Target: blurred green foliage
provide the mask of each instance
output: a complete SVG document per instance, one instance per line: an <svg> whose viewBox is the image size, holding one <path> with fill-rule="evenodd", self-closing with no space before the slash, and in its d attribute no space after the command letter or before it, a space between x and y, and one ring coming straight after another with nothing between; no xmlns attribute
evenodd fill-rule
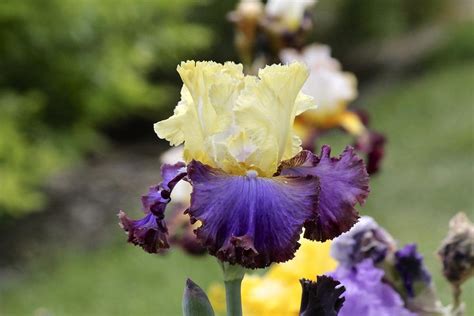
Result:
<svg viewBox="0 0 474 316"><path fill-rule="evenodd" d="M416 28L432 24L441 18L446 8L457 5L445 0L386 0L382 1L372 0L361 0L357 1L345 0L321 0L315 8L316 22L316 35L319 40L341 50L350 49L365 42L382 40L395 37L412 31Z"/></svg>
<svg viewBox="0 0 474 316"><path fill-rule="evenodd" d="M448 27L445 34L440 41L437 48L427 54L423 60L421 66L425 68L437 68L444 67L448 65L468 62L474 60L474 19L461 22L454 23Z"/></svg>
<svg viewBox="0 0 474 316"><path fill-rule="evenodd" d="M211 32L204 26L189 22L188 17L196 4L196 0L157 0L153 1L103 0L24 0L0 2L0 143L0 213L15 215L39 209L44 200L38 188L47 175L72 161L83 153L92 150L100 150L104 144L98 130L101 126L122 120L131 115L147 115L160 109L161 105L175 101L176 87L173 80L176 64L208 47L211 41Z"/></svg>

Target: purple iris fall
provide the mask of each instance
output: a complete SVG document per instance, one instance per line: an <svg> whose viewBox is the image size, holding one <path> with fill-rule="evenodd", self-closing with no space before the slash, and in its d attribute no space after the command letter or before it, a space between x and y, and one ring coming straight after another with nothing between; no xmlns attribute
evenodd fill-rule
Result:
<svg viewBox="0 0 474 316"><path fill-rule="evenodd" d="M354 207L356 203L362 204L368 196L368 176L363 162L349 146L338 158L331 157L329 147L324 145L319 156L300 148L301 142L292 131L295 116L314 106L311 98L299 92L307 76L307 70L300 64L268 66L260 71L258 77L242 76L242 65L199 62L187 62L177 68L183 80L182 98L171 118L156 124L155 129L160 137L168 139L172 145L184 144L184 160L188 164L162 165L162 183L153 187L142 199L145 216L142 220L131 220L122 211L119 215L122 227L128 232L129 241L153 253L169 247L164 210L171 199L172 190L178 181L188 181L192 187L190 207L186 210L191 222L201 224L194 232L210 254L224 261L250 268L263 268L274 262L284 262L294 257L303 227L305 238L321 241L331 239L350 229L360 217Z"/></svg>

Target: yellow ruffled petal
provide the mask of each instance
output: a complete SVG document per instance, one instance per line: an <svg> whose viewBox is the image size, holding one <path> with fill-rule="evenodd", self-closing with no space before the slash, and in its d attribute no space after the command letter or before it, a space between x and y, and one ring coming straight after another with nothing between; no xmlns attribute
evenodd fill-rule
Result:
<svg viewBox="0 0 474 316"><path fill-rule="evenodd" d="M170 142L170 145L175 146L179 145L185 141L185 135L181 128L184 123L187 119L188 115L188 106L185 100L181 100L176 107L174 111L174 115L167 119L154 124L154 129L160 138L164 138Z"/></svg>
<svg viewBox="0 0 474 316"><path fill-rule="evenodd" d="M301 141L293 132L293 123L295 116L307 110L316 108L312 98L299 92L308 76L307 68L301 64L281 65L268 66L260 71L258 76L243 76L242 65L231 63L220 64L212 62L201 62L187 61L177 68L184 84L181 93L181 99L176 108L173 117L155 124L155 130L159 137L167 139L173 145L178 145L184 142L183 156L186 162L194 159L233 174L244 174L249 170L255 170L262 176L272 176L282 159L289 159L301 150Z"/></svg>
<svg viewBox="0 0 474 316"><path fill-rule="evenodd" d="M292 127L295 116L304 109L309 109L309 97L300 97L296 103L297 97L308 75L306 67L298 63L287 65L275 65L269 66L259 71L259 78L249 78L246 82L245 88L237 100L236 113L236 122L247 134L259 150L248 157L246 162L250 165L258 166L267 177L276 171L280 161L285 157L297 153Z"/></svg>
<svg viewBox="0 0 474 316"><path fill-rule="evenodd" d="M297 116L308 110L316 109L317 108L317 104L314 99L314 98L306 94L300 92L297 96L295 103L296 108L296 112L295 115Z"/></svg>
<svg viewBox="0 0 474 316"><path fill-rule="evenodd" d="M233 121L232 108L239 93L243 86L243 66L228 62L223 65L213 62L200 62L188 61L181 64L177 69L184 84L181 94L181 100L176 108L173 116L168 119L155 124L155 130L159 137L167 139L173 146L184 142L184 157L187 162L194 159L216 167L216 154L214 148L215 137L229 128Z"/></svg>

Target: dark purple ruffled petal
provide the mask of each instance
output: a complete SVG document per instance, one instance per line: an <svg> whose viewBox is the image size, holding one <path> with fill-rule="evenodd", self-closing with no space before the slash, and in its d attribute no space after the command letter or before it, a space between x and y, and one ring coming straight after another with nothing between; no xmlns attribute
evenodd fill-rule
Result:
<svg viewBox="0 0 474 316"><path fill-rule="evenodd" d="M349 230L357 221L358 217L358 213L354 207L356 203L363 204L368 196L369 190L369 178L363 162L354 152L351 147L347 147L338 159L330 157L330 146L324 145L321 151L321 158L308 151L303 151L293 158L283 162L280 167L280 174L286 176L297 176L312 175L318 177L320 182L320 191L318 213L318 217L305 223L305 238L313 240L323 241L337 237L342 233Z"/></svg>
<svg viewBox="0 0 474 316"><path fill-rule="evenodd" d="M161 169L162 182L157 185L150 188L147 195L142 196L143 211L147 214L142 219L136 220L131 220L122 210L118 214L121 226L128 234L128 241L143 248L146 251L150 253L156 253L163 249L169 248L168 237L168 230L164 219L166 206L171 200L170 195L175 185L186 176L186 166L183 162L179 162L173 165L164 164Z"/></svg>
<svg viewBox="0 0 474 316"><path fill-rule="evenodd" d="M415 290L415 283L420 282L426 286L430 284L431 280L431 276L427 270L423 262L423 256L418 253L416 244L409 244L398 250L395 254L395 267L400 276L402 280L404 289L409 297L413 298L416 295Z"/></svg>
<svg viewBox="0 0 474 316"><path fill-rule="evenodd" d="M128 234L128 242L141 247L146 251L150 253L156 253L163 249L170 248L167 239L167 228L165 222L159 219L152 213L146 214L144 218L137 220L130 219L122 210L118 214L121 226Z"/></svg>
<svg viewBox="0 0 474 316"><path fill-rule="evenodd" d="M302 288L302 298L299 316L337 316L346 298L340 296L345 292L345 287L341 285L341 283L331 277L322 275L324 276L317 276L317 282L304 279L300 280Z"/></svg>
<svg viewBox="0 0 474 316"><path fill-rule="evenodd" d="M179 162L173 165L166 164L162 165L161 170L162 182L155 186L150 187L147 195L142 196L142 202L145 213L151 212L160 219L164 218L164 212L167 205L170 201L171 192L176 184L178 182L184 178L186 174L186 166L183 162Z"/></svg>
<svg viewBox="0 0 474 316"><path fill-rule="evenodd" d="M224 261L250 268L263 268L274 262L284 262L294 257L294 253L299 246L298 239L305 221L315 220L319 189L319 182L317 177L311 176L298 177L290 176L279 176L271 178L262 178L252 174L245 176L228 175L221 170L204 165L194 160L188 166L188 176L193 186L193 192L191 196L191 205L188 212L193 221L201 220L202 224L196 231L197 236L208 249L211 254Z"/></svg>
<svg viewBox="0 0 474 316"><path fill-rule="evenodd" d="M377 132L368 129L368 132L363 134L357 138L355 145L355 149L366 154L366 158L367 172L370 174L374 174L378 172L380 168L380 165L385 154L385 146L386 140L385 136Z"/></svg>

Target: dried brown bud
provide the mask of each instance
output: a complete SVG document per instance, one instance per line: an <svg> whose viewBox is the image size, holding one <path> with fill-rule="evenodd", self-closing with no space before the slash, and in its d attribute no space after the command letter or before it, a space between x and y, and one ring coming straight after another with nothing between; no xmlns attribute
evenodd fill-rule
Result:
<svg viewBox="0 0 474 316"><path fill-rule="evenodd" d="M453 286L458 287L470 277L474 275L474 225L463 212L455 215L450 221L448 235L443 241L438 253L442 261L444 275Z"/></svg>

